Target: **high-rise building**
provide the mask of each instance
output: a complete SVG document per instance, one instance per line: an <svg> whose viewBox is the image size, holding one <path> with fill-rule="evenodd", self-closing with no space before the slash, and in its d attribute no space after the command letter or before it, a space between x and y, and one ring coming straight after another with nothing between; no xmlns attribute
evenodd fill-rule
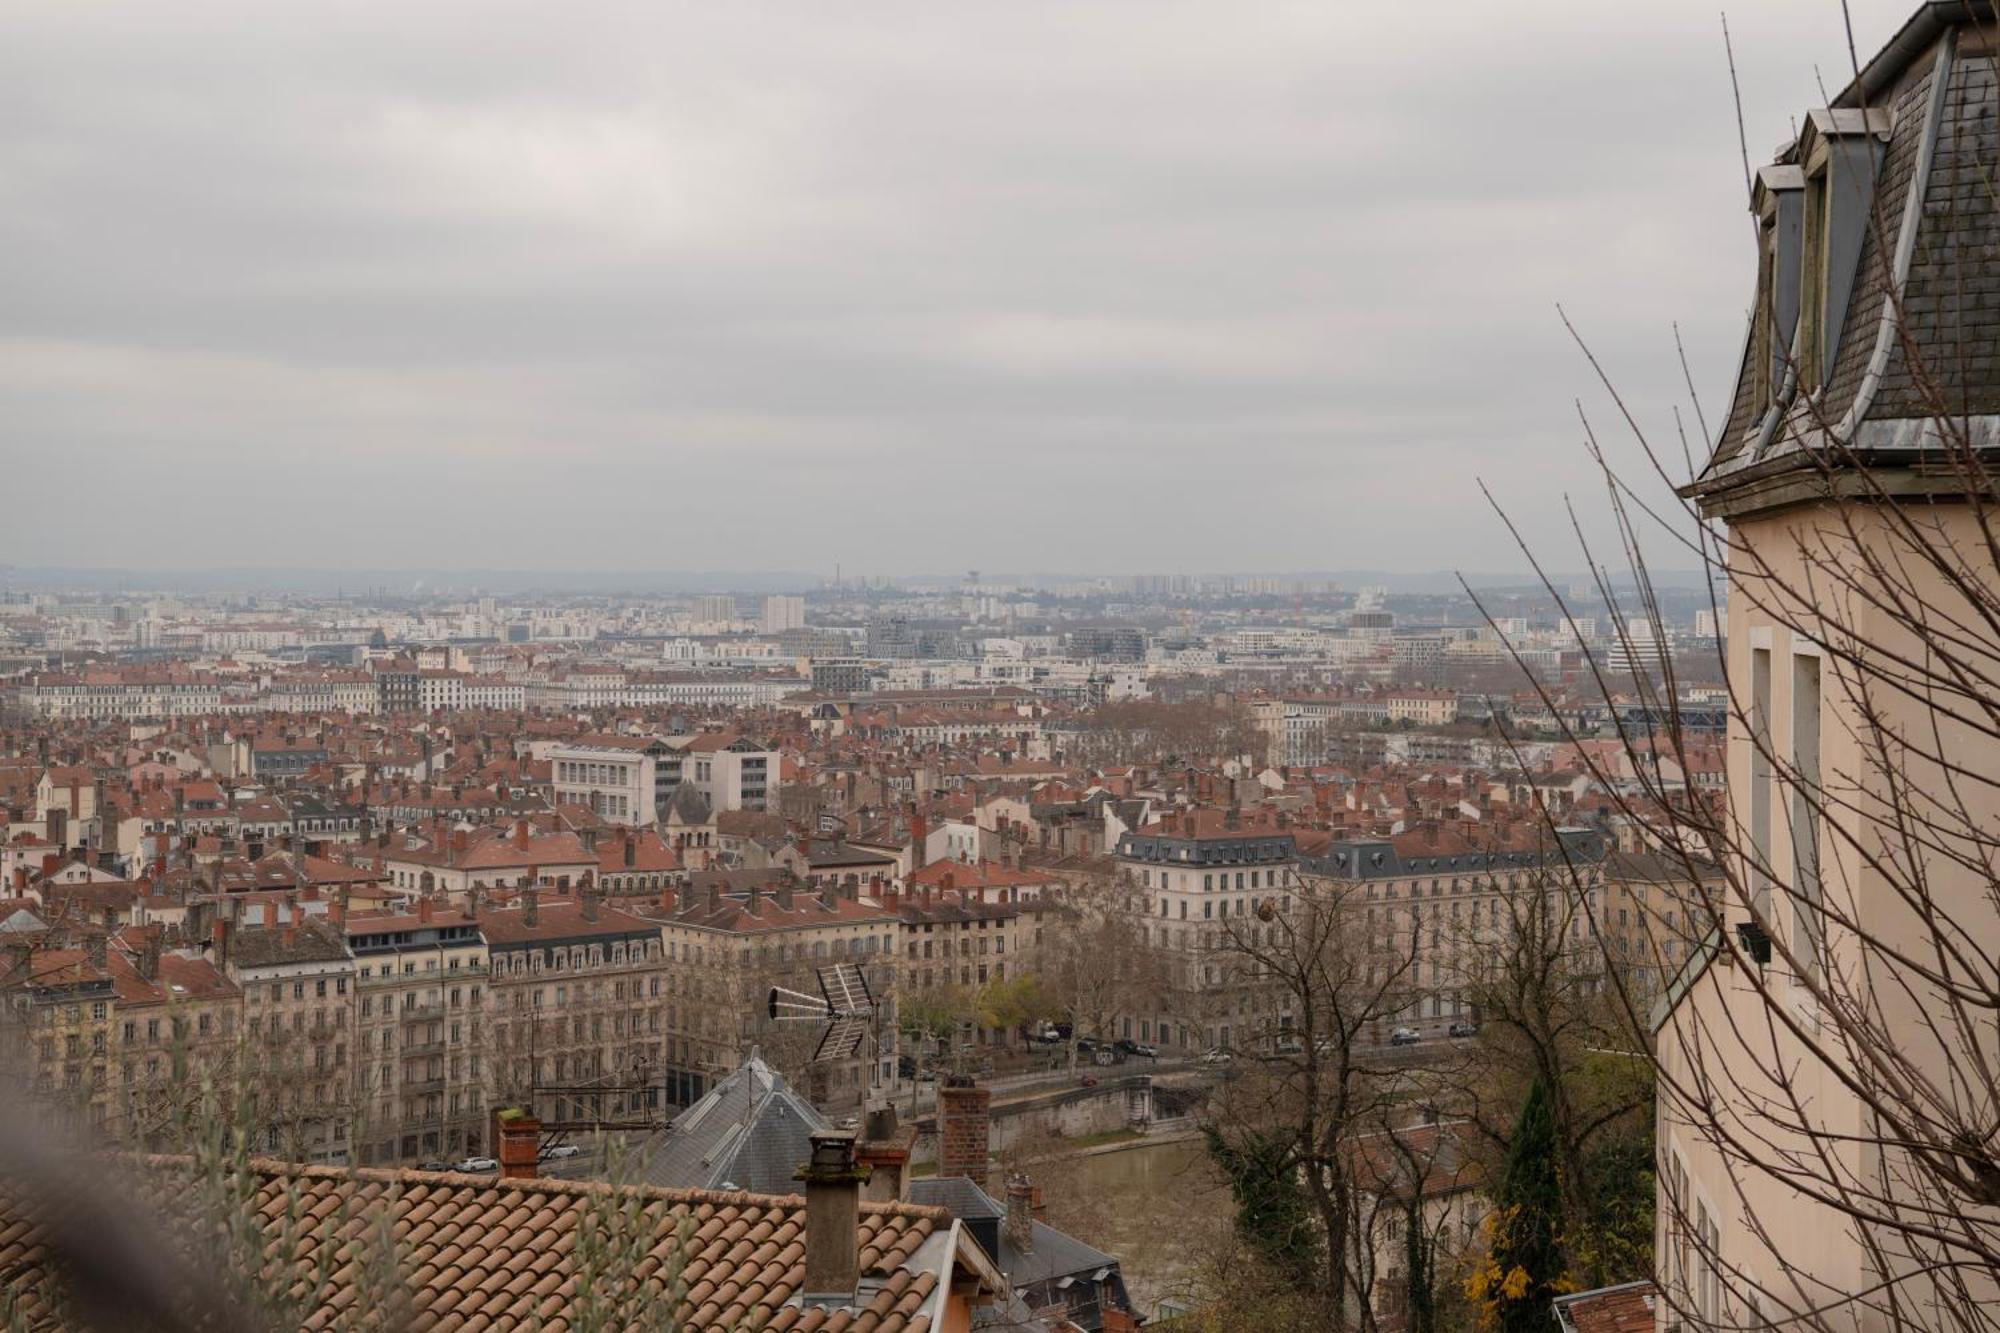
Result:
<svg viewBox="0 0 2000 1333"><path fill-rule="evenodd" d="M710 624L733 621L737 618L738 611L736 597L728 594L709 594L696 597L692 611L693 617L697 622Z"/></svg>
<svg viewBox="0 0 2000 1333"><path fill-rule="evenodd" d="M805 598L795 595L770 595L763 598L761 630L766 634L777 634L789 630L801 628L805 625Z"/></svg>

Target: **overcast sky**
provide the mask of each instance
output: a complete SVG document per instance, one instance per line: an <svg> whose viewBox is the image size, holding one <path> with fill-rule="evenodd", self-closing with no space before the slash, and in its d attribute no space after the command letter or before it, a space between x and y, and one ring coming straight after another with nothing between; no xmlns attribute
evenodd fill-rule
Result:
<svg viewBox="0 0 2000 1333"><path fill-rule="evenodd" d="M1717 10L1696 0L1237 3L577 4L209 5L89 2L9 5L0 16L0 547L0 562L40 565L686 569L1186 571L1520 566L1475 486L1482 476L1561 559L1561 493L1601 507L1572 404L1581 396L1624 463L1640 466L1554 310L1564 305L1663 442L1682 392L1670 326L1678 320L1710 421L1729 388L1753 276L1740 161ZM1730 16L1754 161L1850 70L1836 0L1750 0ZM1864 61L1908 14L1911 0L1855 0Z"/></svg>

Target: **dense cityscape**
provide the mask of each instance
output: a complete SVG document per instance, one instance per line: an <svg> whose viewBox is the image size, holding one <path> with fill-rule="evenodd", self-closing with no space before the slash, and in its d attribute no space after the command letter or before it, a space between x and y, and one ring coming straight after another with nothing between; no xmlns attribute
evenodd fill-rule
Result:
<svg viewBox="0 0 2000 1333"><path fill-rule="evenodd" d="M725 449L727 485L663 504L657 566L592 573L598 494L536 494L521 453L457 443L466 486L424 516L455 557L427 560L363 499L245 483L306 528L345 509L354 540L332 553L119 528L57 548L28 534L63 488L25 489L0 538L0 1320L9 1329L795 1330L799 1333L1679 1333L1683 1330L2000 1333L2000 315L2000 22L1986 0L1916 4L1828 85L1760 155L1728 51L1756 266L1741 353L1716 387L1677 349L1688 403L1663 439L1562 314L1641 464L1620 465L1590 413L1557 540L1478 481L1511 562L1429 572L1430 547L1379 553L1381 567L1285 570L1268 530L1186 534L1172 568L1087 532L1059 552L983 499L985 457L940 465L965 550L912 539L903 572L855 574L833 522L892 527L907 476L856 451L788 523L781 483ZM542 141L524 120L505 142L558 190L567 166L645 156L602 124ZM526 497L574 562L484 569L509 535L498 496ZM1405 471L1411 527L1442 538L1446 476ZM479 157L462 125L384 119ZM390 506L424 489L392 469L361 482ZM1229 341L1154 342L1122 338L1237 366ZM1028 572L941 568L998 548ZM727 496L731 542L700 539ZM1219 474L1248 443L1202 445Z"/></svg>

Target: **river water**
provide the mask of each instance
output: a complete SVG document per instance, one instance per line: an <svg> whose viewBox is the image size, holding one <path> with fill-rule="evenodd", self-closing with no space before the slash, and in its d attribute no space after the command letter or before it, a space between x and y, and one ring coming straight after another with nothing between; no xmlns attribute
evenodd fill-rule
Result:
<svg viewBox="0 0 2000 1333"><path fill-rule="evenodd" d="M1234 1207L1227 1188L1198 1139L1141 1146L1087 1156L1042 1161L1029 1168L1043 1187L1047 1221L1118 1258L1136 1310L1151 1317L1163 1297L1187 1298L1197 1287L1203 1264L1222 1249Z"/></svg>

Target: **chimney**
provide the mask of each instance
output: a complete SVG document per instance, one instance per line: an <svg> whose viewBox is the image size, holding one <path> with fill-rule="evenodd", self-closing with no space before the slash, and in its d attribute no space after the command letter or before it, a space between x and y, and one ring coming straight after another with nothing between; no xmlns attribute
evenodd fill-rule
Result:
<svg viewBox="0 0 2000 1333"><path fill-rule="evenodd" d="M965 1076L954 1076L937 1092L940 1101L938 1175L942 1178L964 1176L984 1188L987 1180L990 1132L990 1091L974 1084Z"/></svg>
<svg viewBox="0 0 2000 1333"><path fill-rule="evenodd" d="M517 849L526 850L529 845L529 824L526 818L517 820L514 835L514 843Z"/></svg>
<svg viewBox="0 0 2000 1333"><path fill-rule="evenodd" d="M493 1133L502 1179L534 1179L537 1175L540 1148L541 1124L535 1117L517 1107L494 1112Z"/></svg>
<svg viewBox="0 0 2000 1333"><path fill-rule="evenodd" d="M157 980L162 950L161 937L157 934L152 934L138 953L136 960L136 969L140 977L148 982Z"/></svg>
<svg viewBox="0 0 2000 1333"><path fill-rule="evenodd" d="M912 845L912 857L911 870L913 874L927 863L928 821L923 812L913 803L910 818Z"/></svg>
<svg viewBox="0 0 2000 1333"><path fill-rule="evenodd" d="M1002 1230L1003 1237L1016 1255L1023 1256L1033 1254L1033 1203L1035 1191L1029 1176L1021 1173L1009 1175L1006 1185L1006 1213Z"/></svg>
<svg viewBox="0 0 2000 1333"><path fill-rule="evenodd" d="M418 917L421 924L431 924L434 919L435 904L433 899L429 897L419 899L418 908Z"/></svg>
<svg viewBox="0 0 2000 1333"><path fill-rule="evenodd" d="M623 846L623 865L629 869L634 867L636 863L636 852L637 834L628 832L624 837Z"/></svg>
<svg viewBox="0 0 2000 1333"><path fill-rule="evenodd" d="M800 1290L801 1305L846 1308L854 1303L860 1279L858 1230L859 1224L860 1185L871 1175L869 1168L856 1164L856 1136L853 1130L833 1129L811 1134L811 1159L794 1173L794 1178L804 1182L806 1201L804 1275Z"/></svg>
<svg viewBox="0 0 2000 1333"><path fill-rule="evenodd" d="M267 899L262 904L262 924L265 929L275 929L278 924L278 905L275 900Z"/></svg>
<svg viewBox="0 0 2000 1333"><path fill-rule="evenodd" d="M93 933L86 939L86 958L93 967L102 968L106 965L107 959L108 935Z"/></svg>
<svg viewBox="0 0 2000 1333"><path fill-rule="evenodd" d="M899 1125L894 1105L886 1102L867 1110L864 1119L865 1140L857 1145L857 1160L871 1172L863 1187L863 1199L875 1202L900 1202L907 1198L909 1174L908 1165L917 1135L916 1126L903 1127Z"/></svg>
<svg viewBox="0 0 2000 1333"><path fill-rule="evenodd" d="M219 918L212 925L212 960L218 971L226 971L230 955L231 933L231 922Z"/></svg>
<svg viewBox="0 0 2000 1333"><path fill-rule="evenodd" d="M538 890L532 886L523 891L522 900L522 922L525 927L534 928L538 923Z"/></svg>

